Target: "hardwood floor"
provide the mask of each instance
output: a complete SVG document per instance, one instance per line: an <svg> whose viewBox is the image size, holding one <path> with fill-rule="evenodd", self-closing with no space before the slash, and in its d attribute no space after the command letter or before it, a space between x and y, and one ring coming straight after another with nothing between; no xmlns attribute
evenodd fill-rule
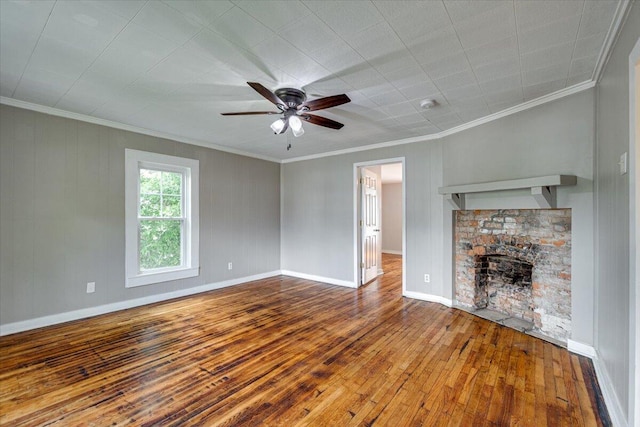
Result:
<svg viewBox="0 0 640 427"><path fill-rule="evenodd" d="M384 276L357 291L283 276L0 338L0 425L100 425L310 425L325 426L376 425L407 426L503 426L581 426L610 425L590 361L551 344L463 312L436 304L401 297L401 257L384 256Z"/></svg>

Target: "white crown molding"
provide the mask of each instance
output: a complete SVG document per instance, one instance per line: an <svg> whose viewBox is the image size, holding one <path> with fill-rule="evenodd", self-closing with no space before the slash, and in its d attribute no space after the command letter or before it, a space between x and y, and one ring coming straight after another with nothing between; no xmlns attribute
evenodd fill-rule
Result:
<svg viewBox="0 0 640 427"><path fill-rule="evenodd" d="M179 142L203 147L225 152L277 163L281 163L279 159L222 146L207 142L183 137L176 135L125 124L96 117L32 103L11 98L0 96L0 104L11 106L42 113L108 127L160 138L173 140Z"/></svg>
<svg viewBox="0 0 640 427"><path fill-rule="evenodd" d="M304 156L281 160L281 163L289 163L320 158L339 155L371 150L375 149L407 144L432 140L435 140L439 138L439 134L430 134L432 135L419 136L373 144L340 150Z"/></svg>
<svg viewBox="0 0 640 427"><path fill-rule="evenodd" d="M280 275L281 271L278 270L269 272L207 284L186 289L159 294L102 305L45 316L37 318L0 325L0 336L7 335L20 332L90 317L112 312L141 306L172 299L196 294L213 290Z"/></svg>
<svg viewBox="0 0 640 427"><path fill-rule="evenodd" d="M435 140L473 128L510 115L539 106L594 87L596 83L593 79L557 91L458 126L438 133L390 141L352 148L281 160L265 156L221 146L205 142L124 124L82 114L70 112L51 107L40 105L5 97L0 97L0 103L16 107L95 124L176 141L259 159L283 164L334 156L395 146Z"/></svg>
<svg viewBox="0 0 640 427"><path fill-rule="evenodd" d="M599 82L603 71L604 70L613 50L613 47L619 36L622 27L630 10L632 2L629 0L620 0L614 13L614 18L605 37L605 40L602 47L591 79L595 82Z"/></svg>
<svg viewBox="0 0 640 427"><path fill-rule="evenodd" d="M355 282L338 279L331 278L303 273L296 272L288 270L282 270L281 273L283 275L288 276L319 282L351 288L357 288Z"/></svg>
<svg viewBox="0 0 640 427"><path fill-rule="evenodd" d="M503 110L444 131L440 132L437 136L440 138L461 132L519 112L527 110L589 89L595 86L595 81L589 80L534 99Z"/></svg>
<svg viewBox="0 0 640 427"><path fill-rule="evenodd" d="M507 116L545 104L579 92L593 88L597 82L589 80L552 93L523 103L492 114L435 134L420 136L357 147L312 155L298 157L282 160L283 164L315 159L326 157L371 150L375 149L426 141L435 140L473 128Z"/></svg>

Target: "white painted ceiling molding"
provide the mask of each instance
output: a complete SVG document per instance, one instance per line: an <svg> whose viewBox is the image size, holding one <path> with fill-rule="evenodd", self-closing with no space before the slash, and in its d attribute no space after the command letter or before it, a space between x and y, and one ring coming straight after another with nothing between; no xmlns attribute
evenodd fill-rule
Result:
<svg viewBox="0 0 640 427"><path fill-rule="evenodd" d="M543 104L548 103L579 92L593 88L597 84L593 81L586 81L527 102L518 105L490 115L438 133L417 137L409 138L401 140L391 141L350 149L340 150L295 158L282 160L281 163L289 163L319 158L369 150L413 143L435 140L476 127L481 125Z"/></svg>
<svg viewBox="0 0 640 427"><path fill-rule="evenodd" d="M80 121L112 128L155 137L159 138L168 139L184 143L213 149L225 152L269 161L279 163L281 160L245 151L233 149L229 147L216 145L205 141L200 141L180 136L124 124L117 122L55 108L0 96L0 104L16 107L46 114Z"/></svg>
<svg viewBox="0 0 640 427"><path fill-rule="evenodd" d="M620 33L620 30L623 25L630 10L631 2L630 0L622 0L617 6L611 26L607 33L604 44L601 49L595 69L592 77L592 81L599 82L603 71L607 64L612 51L613 46L617 40Z"/></svg>
<svg viewBox="0 0 640 427"><path fill-rule="evenodd" d="M237 150L227 147L156 131L137 127L81 114L4 97L0 97L0 104L7 105L43 113L133 132L209 148L217 150L283 164L345 154L414 143L434 140L470 129L495 120L586 90L594 87L596 83L592 81L587 81L575 85L518 105L439 133L385 142L347 149L328 152L282 160L245 151Z"/></svg>

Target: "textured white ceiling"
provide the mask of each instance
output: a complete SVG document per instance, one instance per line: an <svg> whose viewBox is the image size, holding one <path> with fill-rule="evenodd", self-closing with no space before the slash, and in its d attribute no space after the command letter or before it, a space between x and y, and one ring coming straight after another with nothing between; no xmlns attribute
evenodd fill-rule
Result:
<svg viewBox="0 0 640 427"><path fill-rule="evenodd" d="M112 121L276 159L285 159L437 133L556 91L591 80L619 0L501 1L225 1L155 1L133 0L111 1L0 1L0 6L0 94L5 97ZM274 116L221 117L220 112L267 110L273 106L245 84L254 80L273 90L282 87L303 88L310 99L346 92L353 102L316 113L346 124L338 131L306 124L304 136L273 135L269 128ZM423 111L419 102L426 98L436 99L438 107Z"/></svg>

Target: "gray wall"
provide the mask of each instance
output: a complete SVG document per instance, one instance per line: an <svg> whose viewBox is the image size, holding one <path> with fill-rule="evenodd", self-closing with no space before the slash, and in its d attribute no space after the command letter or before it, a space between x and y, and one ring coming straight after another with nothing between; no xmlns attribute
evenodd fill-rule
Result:
<svg viewBox="0 0 640 427"><path fill-rule="evenodd" d="M573 339L586 344L593 344L593 281L592 277L593 195L592 191L593 135L595 111L594 90L589 90L435 141L428 141L331 157L282 164L282 269L343 280L353 280L354 263L353 178L353 163L399 157L406 157L406 237L407 291L452 298L452 212L449 206L437 192L438 187L444 185L553 174L574 174L580 177L578 187L560 190L559 205L573 208L574 266ZM532 198L517 192L470 199L470 205L489 208L499 205L535 208ZM424 273L431 274L431 283L423 283Z"/></svg>
<svg viewBox="0 0 640 427"><path fill-rule="evenodd" d="M0 113L0 323L4 324L178 290L225 280L278 270L280 261L280 203L279 164L86 123L1 105ZM200 251L201 273L200 277L126 289L124 285L124 148L131 148L198 159L200 163ZM96 293L87 294L85 284L90 281L96 281ZM233 261L233 270L227 270L228 261Z"/></svg>
<svg viewBox="0 0 640 427"><path fill-rule="evenodd" d="M597 342L596 346L599 356L607 371L624 413L631 412L629 386L630 371L629 358L629 313L630 289L629 264L629 175L619 176L618 163L621 154L629 150L629 54L640 36L640 7L636 3L632 8L598 86L597 99L597 150L596 193L597 215L596 241L597 277L596 295L597 303L596 332Z"/></svg>
<svg viewBox="0 0 640 427"><path fill-rule="evenodd" d="M442 199L437 194L437 187L442 185L441 144L436 141L387 148L284 164L282 166L282 269L334 279L354 282L354 254L354 163L406 156L405 173L407 189L406 212L407 229L412 230L407 239L407 290L437 295L442 294L442 268L444 255L442 251ZM431 273L431 283L424 283L422 279L424 273Z"/></svg>
<svg viewBox="0 0 640 427"><path fill-rule="evenodd" d="M382 251L402 252L402 183L394 183L392 184L382 184Z"/></svg>

